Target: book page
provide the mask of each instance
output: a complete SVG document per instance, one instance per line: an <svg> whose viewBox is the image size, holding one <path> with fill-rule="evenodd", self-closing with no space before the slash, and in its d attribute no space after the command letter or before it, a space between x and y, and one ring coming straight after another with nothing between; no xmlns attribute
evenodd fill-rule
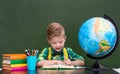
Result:
<svg viewBox="0 0 120 74"><path fill-rule="evenodd" d="M74 69L76 68L72 65L63 65L59 64L57 65L47 65L49 66L46 65L41 68L43 70L65 70Z"/></svg>
<svg viewBox="0 0 120 74"><path fill-rule="evenodd" d="M76 69L85 68L85 66L75 66Z"/></svg>
<svg viewBox="0 0 120 74"><path fill-rule="evenodd" d="M10 60L3 60L2 63L5 64L11 64Z"/></svg>
<svg viewBox="0 0 120 74"><path fill-rule="evenodd" d="M76 68L72 65L59 65L59 68Z"/></svg>
<svg viewBox="0 0 120 74"><path fill-rule="evenodd" d="M46 65L41 68L58 68L58 65Z"/></svg>
<svg viewBox="0 0 120 74"><path fill-rule="evenodd" d="M3 68L0 68L0 72L2 69Z"/></svg>
<svg viewBox="0 0 120 74"><path fill-rule="evenodd" d="M113 68L113 70L114 70L119 73L120 73L120 68Z"/></svg>

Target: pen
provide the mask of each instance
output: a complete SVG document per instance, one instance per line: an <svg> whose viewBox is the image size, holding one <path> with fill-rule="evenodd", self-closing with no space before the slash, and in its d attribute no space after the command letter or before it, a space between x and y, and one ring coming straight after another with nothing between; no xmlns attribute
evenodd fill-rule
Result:
<svg viewBox="0 0 120 74"><path fill-rule="evenodd" d="M34 54L34 50L32 48L32 57Z"/></svg>
<svg viewBox="0 0 120 74"><path fill-rule="evenodd" d="M37 48L36 53L36 57L38 54L39 50Z"/></svg>
<svg viewBox="0 0 120 74"><path fill-rule="evenodd" d="M36 50L34 48L33 53L33 55L36 55Z"/></svg>
<svg viewBox="0 0 120 74"><path fill-rule="evenodd" d="M26 48L25 52L27 56L30 56L30 54Z"/></svg>

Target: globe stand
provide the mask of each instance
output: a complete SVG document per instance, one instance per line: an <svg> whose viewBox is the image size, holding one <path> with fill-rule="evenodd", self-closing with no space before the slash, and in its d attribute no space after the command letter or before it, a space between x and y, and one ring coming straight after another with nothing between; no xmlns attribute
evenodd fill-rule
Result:
<svg viewBox="0 0 120 74"><path fill-rule="evenodd" d="M94 65L93 63L92 69L95 71L102 70L106 70L110 68L107 68L101 65L98 61L98 59L96 59Z"/></svg>
<svg viewBox="0 0 120 74"><path fill-rule="evenodd" d="M86 55L89 57L93 59L95 59L95 63L91 66L93 67L89 67L85 69L96 71L106 70L110 69L103 66L99 63L99 59L102 59L101 58L97 59L99 58L96 58L89 55Z"/></svg>

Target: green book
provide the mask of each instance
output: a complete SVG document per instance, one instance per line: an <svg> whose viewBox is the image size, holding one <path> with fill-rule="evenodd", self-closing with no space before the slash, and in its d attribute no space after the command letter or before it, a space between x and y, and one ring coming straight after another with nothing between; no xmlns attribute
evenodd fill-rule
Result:
<svg viewBox="0 0 120 74"><path fill-rule="evenodd" d="M41 70L74 70L76 68L72 65L48 65L50 66L45 66L41 67Z"/></svg>
<svg viewBox="0 0 120 74"><path fill-rule="evenodd" d="M8 60L4 59L2 63L5 64L22 64L26 63L26 59L22 59L14 60Z"/></svg>

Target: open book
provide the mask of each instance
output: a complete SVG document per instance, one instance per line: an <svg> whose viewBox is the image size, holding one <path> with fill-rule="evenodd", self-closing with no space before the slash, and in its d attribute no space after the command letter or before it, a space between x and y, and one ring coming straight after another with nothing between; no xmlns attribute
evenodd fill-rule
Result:
<svg viewBox="0 0 120 74"><path fill-rule="evenodd" d="M47 65L42 67L41 69L44 70L69 70L70 69L71 70L76 68L72 65L64 65L58 64L60 65L51 65L47 66Z"/></svg>

